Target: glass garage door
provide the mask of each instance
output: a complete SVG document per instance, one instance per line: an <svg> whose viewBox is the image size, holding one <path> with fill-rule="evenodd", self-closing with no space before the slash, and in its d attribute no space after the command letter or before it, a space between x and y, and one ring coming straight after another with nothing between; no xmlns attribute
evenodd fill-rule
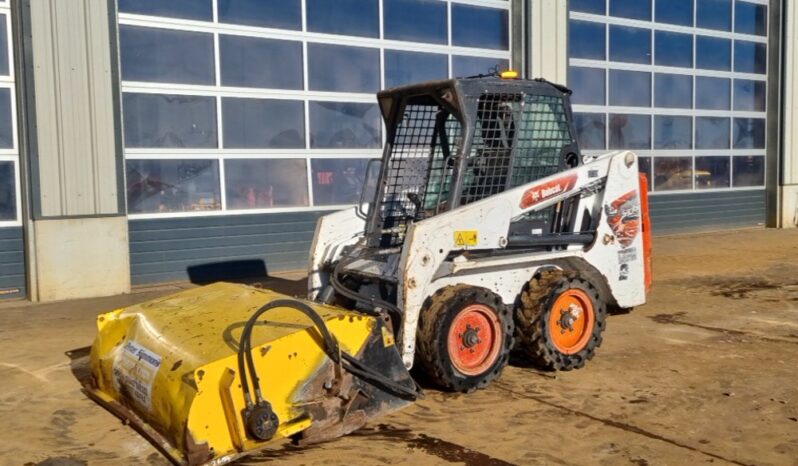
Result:
<svg viewBox="0 0 798 466"><path fill-rule="evenodd" d="M479 74L509 66L510 8L507 0L188 0L174 3L155 0L119 0L119 33L128 209L131 219L144 219L334 209L357 202L368 158L380 157L384 133L374 93L380 89L418 81Z"/></svg>
<svg viewBox="0 0 798 466"><path fill-rule="evenodd" d="M654 208L680 198L701 201L701 195L714 199L763 198L765 179L768 13L767 0L571 0L569 30L569 84L574 90L576 126L580 141L585 152L596 153L618 149L632 149L641 156L641 169L650 178Z"/></svg>

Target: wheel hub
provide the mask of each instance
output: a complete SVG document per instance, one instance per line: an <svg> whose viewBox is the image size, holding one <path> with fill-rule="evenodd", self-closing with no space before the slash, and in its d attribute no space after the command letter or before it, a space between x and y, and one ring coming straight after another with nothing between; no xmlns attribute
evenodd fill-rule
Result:
<svg viewBox="0 0 798 466"><path fill-rule="evenodd" d="M479 334L480 328L478 327L473 328L470 324L467 323L466 330L462 335L462 340L464 348L471 348L482 342L480 341Z"/></svg>
<svg viewBox="0 0 798 466"><path fill-rule="evenodd" d="M560 317L557 323L560 328L560 333L570 332L574 332L574 323L577 322L583 313L583 309L579 305L572 303L565 309L560 309Z"/></svg>

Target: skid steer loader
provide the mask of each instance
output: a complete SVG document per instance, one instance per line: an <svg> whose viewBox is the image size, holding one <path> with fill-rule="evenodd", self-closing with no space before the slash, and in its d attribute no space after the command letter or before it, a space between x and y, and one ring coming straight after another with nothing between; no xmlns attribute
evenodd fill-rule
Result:
<svg viewBox="0 0 798 466"><path fill-rule="evenodd" d="M85 385L87 394L138 430L176 464L222 464L262 448L270 441L288 437L301 444L325 440L349 433L373 417L407 406L422 394L409 371L413 367L442 388L465 392L484 387L500 374L514 348L551 370L582 368L599 347L609 308L626 309L643 304L651 284L650 245L646 179L638 174L637 156L630 152L615 152L596 157L581 157L575 138L568 89L548 82L482 76L424 83L379 92L378 97L388 136L382 159L371 161L360 205L319 218L310 253L307 300L293 299L275 292L236 284L218 283L100 315Z"/></svg>

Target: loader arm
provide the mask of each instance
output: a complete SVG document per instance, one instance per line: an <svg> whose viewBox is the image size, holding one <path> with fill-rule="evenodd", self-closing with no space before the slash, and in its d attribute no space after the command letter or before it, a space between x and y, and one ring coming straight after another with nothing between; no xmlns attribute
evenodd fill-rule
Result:
<svg viewBox="0 0 798 466"><path fill-rule="evenodd" d="M308 286L308 300L315 300L318 295L329 283L329 272L325 270L325 266L334 262L340 257L343 247L356 243L364 234L366 219L359 213L358 208L354 207L323 216L318 219L309 255Z"/></svg>
<svg viewBox="0 0 798 466"><path fill-rule="evenodd" d="M620 307L631 307L645 303L645 281L643 242L641 230L640 186L637 158L632 152L616 152L603 155L589 163L527 184L416 223L410 227L399 266L399 281L397 301L403 309L404 317L401 334L402 354L406 367L412 365L419 314L426 298L445 286L462 282L466 276L497 292L507 306L513 305L520 291L535 271L543 266L575 269L588 271L610 303ZM559 213L571 198L574 203L570 208L569 230L547 234L509 237L511 223L525 214L556 206Z"/></svg>

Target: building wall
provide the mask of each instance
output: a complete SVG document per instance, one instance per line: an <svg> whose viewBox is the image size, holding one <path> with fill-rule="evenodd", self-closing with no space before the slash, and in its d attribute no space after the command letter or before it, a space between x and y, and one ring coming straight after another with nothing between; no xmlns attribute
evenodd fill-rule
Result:
<svg viewBox="0 0 798 466"><path fill-rule="evenodd" d="M723 192L671 194L650 197L650 209L653 232L658 235L689 232L710 231L722 229L744 228L764 225L766 206L765 192L760 190L750 190L738 191L731 190Z"/></svg>
<svg viewBox="0 0 798 466"><path fill-rule="evenodd" d="M308 253L319 212L296 212L290 213L243 215L232 217L211 216L163 220L141 220L130 222L130 252L132 283L136 285L173 281L189 280L199 282L245 277L261 277L273 271L304 269L307 265Z"/></svg>

